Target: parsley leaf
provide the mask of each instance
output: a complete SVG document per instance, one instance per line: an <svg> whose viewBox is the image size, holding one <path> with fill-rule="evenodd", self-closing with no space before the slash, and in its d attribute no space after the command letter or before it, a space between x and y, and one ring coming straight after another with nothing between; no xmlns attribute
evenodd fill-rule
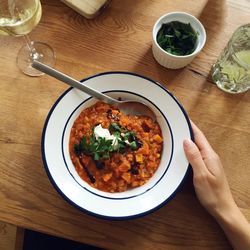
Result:
<svg viewBox="0 0 250 250"><path fill-rule="evenodd" d="M94 129L92 130L92 134L88 139L84 136L82 137L79 144L75 144L74 147L75 154L78 156L83 153L84 154L92 156L95 161L98 161L102 159L110 159L110 154L114 152L123 153L127 150L126 149L136 150L142 146L142 144L136 137L134 132L128 130L116 123L111 123L109 127L110 132L117 138L113 145L113 140L107 140L104 138L100 137L97 139L94 134Z"/></svg>
<svg viewBox="0 0 250 250"><path fill-rule="evenodd" d="M122 127L120 126L116 123L111 123L109 127L109 130L112 132L110 133L117 132L121 133L122 131Z"/></svg>

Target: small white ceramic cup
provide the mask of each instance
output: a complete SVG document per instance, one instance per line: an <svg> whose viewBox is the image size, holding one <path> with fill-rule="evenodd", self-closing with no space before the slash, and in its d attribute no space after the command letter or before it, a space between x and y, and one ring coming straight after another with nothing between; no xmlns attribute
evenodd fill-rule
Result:
<svg viewBox="0 0 250 250"><path fill-rule="evenodd" d="M174 69L178 69L184 67L192 61L197 54L201 51L205 44L206 40L206 32L203 26L199 20L195 17L187 13L183 12L172 12L164 15L159 18L154 25L152 34L153 38L152 50L154 57L159 64L167 68ZM171 54L162 49L157 42L156 38L159 31L163 23L173 22L171 21L179 21L183 23L189 23L195 31L198 32L198 36L196 48L193 53L189 55L179 56Z"/></svg>

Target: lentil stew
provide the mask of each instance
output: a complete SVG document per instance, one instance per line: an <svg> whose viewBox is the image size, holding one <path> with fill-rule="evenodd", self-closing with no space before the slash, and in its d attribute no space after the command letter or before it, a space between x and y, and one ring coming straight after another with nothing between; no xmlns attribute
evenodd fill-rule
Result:
<svg viewBox="0 0 250 250"><path fill-rule="evenodd" d="M153 175L157 169L160 163L163 145L162 133L159 124L148 117L142 116L125 115L116 108L108 104L102 102L98 102L93 105L83 110L75 121L71 129L69 144L69 151L72 162L79 176L91 186L105 192L122 192L132 188L138 187L146 183Z"/></svg>

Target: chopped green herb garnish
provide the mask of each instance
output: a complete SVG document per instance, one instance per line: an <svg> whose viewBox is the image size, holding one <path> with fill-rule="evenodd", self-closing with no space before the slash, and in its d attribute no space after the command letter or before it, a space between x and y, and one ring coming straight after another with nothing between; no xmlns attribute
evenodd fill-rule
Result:
<svg viewBox="0 0 250 250"><path fill-rule="evenodd" d="M133 150L137 150L138 148L137 143L134 141L133 140L130 144L130 148Z"/></svg>
<svg viewBox="0 0 250 250"><path fill-rule="evenodd" d="M124 153L126 149L136 150L142 146L142 144L137 138L133 132L127 130L116 123L110 123L109 130L115 138L115 140L107 140L101 137L96 138L94 133L94 129L92 130L92 134L87 141L86 135L82 137L79 144L74 144L74 150L76 155L84 154L92 156L95 161L98 161L102 159L109 159L112 152Z"/></svg>
<svg viewBox="0 0 250 250"><path fill-rule="evenodd" d="M112 152L112 140L105 140L104 138L100 138L96 139L93 133L90 137L89 142L90 143L87 143L87 139L84 135L82 138L79 144L76 144L75 143L74 148L76 155L80 155L82 153L84 154L93 156L94 160L98 160L101 158L108 159L109 157L109 153Z"/></svg>
<svg viewBox="0 0 250 250"><path fill-rule="evenodd" d="M122 132L122 127L116 123L111 123L109 127L109 130L112 132L110 133L115 132Z"/></svg>
<svg viewBox="0 0 250 250"><path fill-rule="evenodd" d="M184 23L177 21L173 21L171 22L162 24L162 26L159 31L157 35L157 42L161 48L170 53L171 54L179 56L188 55L194 52L197 42L198 33L194 31L194 30L190 24L191 23Z"/></svg>

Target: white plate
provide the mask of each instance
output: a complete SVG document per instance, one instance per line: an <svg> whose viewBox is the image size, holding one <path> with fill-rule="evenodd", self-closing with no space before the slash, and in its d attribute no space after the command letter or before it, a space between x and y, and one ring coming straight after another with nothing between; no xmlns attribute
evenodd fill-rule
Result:
<svg viewBox="0 0 250 250"><path fill-rule="evenodd" d="M49 178L56 189L66 200L74 206L91 214L100 217L110 219L127 219L142 216L154 211L169 201L174 195L181 184L187 172L189 165L183 150L183 142L184 138L193 138L192 133L191 126L187 115L183 108L173 95L160 85L154 81L145 77L131 73L125 72L107 72L84 79L83 83L109 95L116 98L141 100L149 105L155 112L157 116L157 120L161 127L163 135L163 151L161 161L158 169L151 179L143 186L119 193L106 193L93 188L81 179L78 175L70 159L69 154L68 146L70 131L74 121L83 109L95 103L97 100L78 90L71 88L61 95L52 108L49 113L44 126L42 137L42 155L45 168Z"/></svg>

